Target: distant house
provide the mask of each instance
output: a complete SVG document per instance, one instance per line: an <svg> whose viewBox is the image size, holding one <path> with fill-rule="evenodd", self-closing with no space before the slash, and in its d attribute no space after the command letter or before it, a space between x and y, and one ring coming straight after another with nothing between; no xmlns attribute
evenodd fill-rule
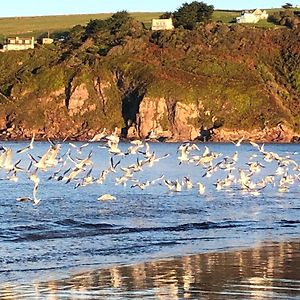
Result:
<svg viewBox="0 0 300 300"><path fill-rule="evenodd" d="M34 49L34 44L35 42L34 37L10 37L12 38L7 38L6 44L3 45L3 51L17 50L21 50Z"/></svg>
<svg viewBox="0 0 300 300"><path fill-rule="evenodd" d="M264 10L256 9L253 11L243 11L241 14L241 16L236 18L236 22L239 23L256 23L261 20L269 18L268 17L268 15L266 11Z"/></svg>
<svg viewBox="0 0 300 300"><path fill-rule="evenodd" d="M54 40L51 38L43 38L42 40L42 44L52 44Z"/></svg>
<svg viewBox="0 0 300 300"><path fill-rule="evenodd" d="M172 18L168 18L170 19L152 19L152 25L151 29L154 30L170 30L174 29L173 22L172 23Z"/></svg>

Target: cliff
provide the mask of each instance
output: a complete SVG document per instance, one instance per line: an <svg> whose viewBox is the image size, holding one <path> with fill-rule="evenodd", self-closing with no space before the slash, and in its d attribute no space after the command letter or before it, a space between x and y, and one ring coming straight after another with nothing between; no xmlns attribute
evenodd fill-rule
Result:
<svg viewBox="0 0 300 300"><path fill-rule="evenodd" d="M62 139L67 137L71 139L88 139L104 128L112 131L117 127L122 135L129 138L146 138L151 131L159 138L170 140L192 140L198 137L201 127L204 140L209 138L216 141L233 140L243 136L247 139L265 141L297 141L300 130L300 29L285 29L269 30L237 25L231 26L215 23L201 26L195 30L177 29L173 31L152 32L144 29L137 21L131 21L116 32L101 28L91 33L84 27L74 28L66 42L50 46L40 46L34 50L0 53L0 133L2 139L30 138L34 131L38 138Z"/></svg>

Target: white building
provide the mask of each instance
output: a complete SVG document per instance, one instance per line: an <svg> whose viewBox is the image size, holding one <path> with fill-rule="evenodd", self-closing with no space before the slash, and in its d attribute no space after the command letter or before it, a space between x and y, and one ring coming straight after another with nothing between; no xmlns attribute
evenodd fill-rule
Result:
<svg viewBox="0 0 300 300"><path fill-rule="evenodd" d="M172 20L172 18L168 18L170 19L152 19L152 25L151 29L154 30L173 30L174 28Z"/></svg>
<svg viewBox="0 0 300 300"><path fill-rule="evenodd" d="M268 17L268 15L266 11L264 10L256 9L253 11L243 11L241 14L241 16L236 18L236 22L239 23L256 23L261 20L267 19Z"/></svg>
<svg viewBox="0 0 300 300"><path fill-rule="evenodd" d="M34 37L15 37L11 38L7 38L7 42L4 46L3 44L3 51L17 50L21 50L34 49L34 44L35 42Z"/></svg>
<svg viewBox="0 0 300 300"><path fill-rule="evenodd" d="M42 44L44 45L47 44L45 45L49 44L52 44L54 40L53 39L48 37L49 38L43 38L42 40Z"/></svg>

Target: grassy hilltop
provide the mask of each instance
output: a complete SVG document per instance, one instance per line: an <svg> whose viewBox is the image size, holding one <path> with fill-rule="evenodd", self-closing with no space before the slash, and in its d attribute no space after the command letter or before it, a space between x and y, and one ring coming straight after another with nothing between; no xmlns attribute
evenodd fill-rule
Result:
<svg viewBox="0 0 300 300"><path fill-rule="evenodd" d="M189 123L197 127L211 125L211 116L216 116L226 128L252 130L284 124L300 133L300 29L281 27L273 29L215 22L200 25L193 30L178 28L172 31L151 32L138 19L129 17L121 22L115 19L97 20L84 26L79 25L70 30L66 41L47 46L39 45L35 50L0 53L0 130L14 132L13 137L28 136L32 129L41 133L50 132L55 136L80 136L87 133L91 129L123 127L129 122L136 122L139 106L143 99L166 99L170 114L160 120L162 127L169 129L173 127L175 115L172 116L172 108L178 102L185 104L195 104L199 111L197 118L190 118ZM87 94L89 102L84 104L79 113L70 114L70 102L75 93L79 98ZM151 18L160 14L151 14ZM206 114L209 109L211 115Z"/></svg>
<svg viewBox="0 0 300 300"><path fill-rule="evenodd" d="M97 13L93 14L68 15L46 16L20 17L0 18L0 36L7 36L12 35L27 36L34 35L36 38L43 34L47 33L49 31L51 35L56 32L67 31L71 29L74 26L79 24L85 26L92 19L106 19L111 17L112 13ZM220 10L214 10L212 17L212 21L221 21L226 24L231 23L234 19L240 15L240 11ZM151 28L151 21L153 18L157 18L164 12L138 12L129 14L134 18L139 21L144 23L147 28ZM255 25L257 26L266 27L274 27L274 24L262 21ZM272 13L280 11L280 9L269 9L268 12Z"/></svg>
<svg viewBox="0 0 300 300"><path fill-rule="evenodd" d="M67 31L73 27L77 25L81 25L85 26L92 19L101 19L103 20L111 17L112 13L100 13L96 14L67 15L47 16L25 17L0 18L0 35L5 36L14 35L25 36L29 36L33 35L37 38L42 34L46 33L49 31L51 35L56 32ZM163 13L159 12L139 12L130 14L137 20L144 23L147 27L151 27L151 22L153 18L157 18Z"/></svg>

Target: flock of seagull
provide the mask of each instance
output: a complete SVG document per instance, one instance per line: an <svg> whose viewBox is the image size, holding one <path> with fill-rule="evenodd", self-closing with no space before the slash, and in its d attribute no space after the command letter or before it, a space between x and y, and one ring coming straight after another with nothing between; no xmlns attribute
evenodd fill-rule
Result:
<svg viewBox="0 0 300 300"><path fill-rule="evenodd" d="M177 149L177 167L179 168L186 164L196 166L199 179L194 183L189 175L173 180L166 178L165 174L151 180L141 181L138 175L146 169L150 168L169 157L169 153L158 157L151 149L149 140L131 140L129 146L124 152L120 147L120 139L116 132L107 135L105 129L88 142L80 145L69 142L67 150L62 154L62 143L55 143L50 140L48 149L40 157L33 153L35 135L26 147L19 149L14 153L11 147L0 146L0 171L6 175L0 180L6 180L18 182L21 174L27 177L33 185L32 196L17 197L18 202L30 202L35 205L39 204L41 200L38 195L41 173L47 174L47 179L68 184L73 183L75 189L94 184L103 185L109 174L114 174L115 185L121 185L144 190L150 186L157 184L165 186L167 191L174 192L180 192L186 189L197 189L200 196L206 193L207 179L217 177L212 184L217 191L235 189L254 196L259 196L262 190L269 186L277 188L278 192L284 193L295 183L300 181L300 166L292 157L287 155L281 156L274 152L265 150L265 146L249 141L255 151L243 165L238 164L239 160L239 153L236 149L242 144L243 138L235 143L236 150L229 156L225 156L221 153L211 151L207 145L188 142L182 143ZM106 149L109 158L108 167L102 170L95 169L96 165L93 159L93 149L86 153L90 143L97 143L98 148ZM262 176L255 176L270 163L274 164L273 173ZM116 196L109 194L104 194L98 197L98 201L116 200ZM123 159L130 156L134 158L134 163L125 166Z"/></svg>

